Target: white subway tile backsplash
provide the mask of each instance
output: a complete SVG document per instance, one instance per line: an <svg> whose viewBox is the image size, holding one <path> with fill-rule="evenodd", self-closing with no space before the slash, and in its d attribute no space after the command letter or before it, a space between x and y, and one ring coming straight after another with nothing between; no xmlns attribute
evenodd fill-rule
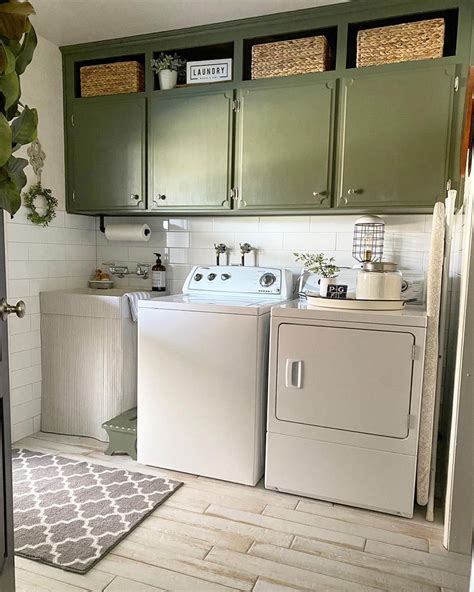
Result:
<svg viewBox="0 0 474 592"><path fill-rule="evenodd" d="M12 406L11 413L11 420L13 425L24 421L33 418L41 413L41 403L39 399L37 399L21 404Z"/></svg>
<svg viewBox="0 0 474 592"><path fill-rule="evenodd" d="M228 232L198 232L190 234L190 247L193 248L213 249L215 243L224 243L229 247L233 247L235 242L235 234Z"/></svg>
<svg viewBox="0 0 474 592"><path fill-rule="evenodd" d="M166 237L166 246L173 248L185 248L189 247L189 232L167 232Z"/></svg>
<svg viewBox="0 0 474 592"><path fill-rule="evenodd" d="M8 245L7 259L9 262L16 261L25 261L29 259L29 245L21 243L16 242L16 243L13 242Z"/></svg>
<svg viewBox="0 0 474 592"><path fill-rule="evenodd" d="M268 216L259 218L259 231L264 232L309 232L310 228L310 216Z"/></svg>
<svg viewBox="0 0 474 592"><path fill-rule="evenodd" d="M319 251L334 250L336 246L336 233L288 233L284 235L283 244L284 249L298 251L305 250L315 250Z"/></svg>
<svg viewBox="0 0 474 592"><path fill-rule="evenodd" d="M235 234L235 243L236 251L239 251L239 244L247 242L251 244L251 246L257 249L264 249L268 250L273 249L283 249L283 233L260 233L240 232Z"/></svg>
<svg viewBox="0 0 474 592"><path fill-rule="evenodd" d="M20 405L28 402L33 399L33 392L31 383L21 387L15 388L11 388L10 394L11 398L11 406Z"/></svg>
<svg viewBox="0 0 474 592"><path fill-rule="evenodd" d="M240 233L247 232L254 233L259 231L259 219L256 217L232 217L228 218L222 217L217 217L213 219L213 228L214 232L238 232Z"/></svg>
<svg viewBox="0 0 474 592"><path fill-rule="evenodd" d="M32 417L25 420L12 425L12 442L15 442L24 438L34 433L34 426Z"/></svg>

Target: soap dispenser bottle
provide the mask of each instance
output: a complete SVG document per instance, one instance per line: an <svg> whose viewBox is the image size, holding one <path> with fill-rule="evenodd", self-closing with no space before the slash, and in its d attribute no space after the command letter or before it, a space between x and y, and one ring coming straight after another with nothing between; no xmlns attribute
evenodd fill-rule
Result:
<svg viewBox="0 0 474 592"><path fill-rule="evenodd" d="M161 259L161 253L153 253L157 257L155 265L152 268L152 290L155 291L162 292L166 291L166 267L162 264Z"/></svg>

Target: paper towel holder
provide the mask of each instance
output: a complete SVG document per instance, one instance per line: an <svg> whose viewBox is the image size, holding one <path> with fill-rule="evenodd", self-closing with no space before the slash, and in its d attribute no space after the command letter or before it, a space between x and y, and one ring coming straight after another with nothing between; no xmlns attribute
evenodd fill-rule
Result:
<svg viewBox="0 0 474 592"><path fill-rule="evenodd" d="M99 217L99 229L104 235L105 233L105 216L104 214L100 214ZM146 237L147 236L150 235L151 232L148 227L144 232Z"/></svg>

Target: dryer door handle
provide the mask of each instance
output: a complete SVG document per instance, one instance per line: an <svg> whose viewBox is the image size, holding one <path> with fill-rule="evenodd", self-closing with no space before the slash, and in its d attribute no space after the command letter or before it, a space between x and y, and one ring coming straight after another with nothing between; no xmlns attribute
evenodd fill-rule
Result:
<svg viewBox="0 0 474 592"><path fill-rule="evenodd" d="M303 368L303 364L302 360L288 359L286 361L285 384L286 388L295 388L302 389Z"/></svg>

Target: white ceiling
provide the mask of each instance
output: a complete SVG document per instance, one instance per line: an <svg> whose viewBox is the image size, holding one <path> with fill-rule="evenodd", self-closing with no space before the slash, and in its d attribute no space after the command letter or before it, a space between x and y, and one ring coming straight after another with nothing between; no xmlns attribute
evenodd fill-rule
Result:
<svg viewBox="0 0 474 592"><path fill-rule="evenodd" d="M32 0L37 14L31 19L39 34L59 46L128 36L225 21L261 15L345 2L351 0Z"/></svg>

